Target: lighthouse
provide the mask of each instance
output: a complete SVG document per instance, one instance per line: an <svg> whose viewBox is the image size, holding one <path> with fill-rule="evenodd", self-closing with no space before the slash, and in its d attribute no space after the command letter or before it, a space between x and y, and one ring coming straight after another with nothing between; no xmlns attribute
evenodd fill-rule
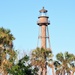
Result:
<svg viewBox="0 0 75 75"><path fill-rule="evenodd" d="M40 12L40 16L38 18L37 25L39 25L40 31L39 29L40 33L38 36L38 39L41 39L40 43L41 41L41 48L47 49L47 42L49 46L50 49L50 41L49 36L48 25L50 25L50 21L48 20L49 16L48 18L47 13L48 12L45 8L44 10L44 6L39 12ZM47 41L48 39L48 43Z"/></svg>
<svg viewBox="0 0 75 75"><path fill-rule="evenodd" d="M45 50L49 50L50 52L53 52L51 51L51 47L50 46L49 30L48 30L48 25L50 25L50 21L48 20L50 18L47 16L47 12L49 12L44 7L39 12L40 13L40 16L38 18L37 24L39 26L39 35L38 35L38 41L40 41L40 46L41 46L41 48L45 49ZM46 61L44 62L43 74L41 74L41 75L47 75L47 62ZM46 60L46 55L44 55L45 60ZM37 43L37 46L39 42ZM40 40L39 39L40 39ZM51 58L52 59L52 58ZM41 68L40 68L41 69ZM41 71L41 70L40 70ZM39 74L40 75L40 74Z"/></svg>

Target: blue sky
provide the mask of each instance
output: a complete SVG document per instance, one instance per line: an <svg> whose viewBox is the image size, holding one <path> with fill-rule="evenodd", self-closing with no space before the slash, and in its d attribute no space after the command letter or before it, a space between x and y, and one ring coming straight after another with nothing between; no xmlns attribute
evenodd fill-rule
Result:
<svg viewBox="0 0 75 75"><path fill-rule="evenodd" d="M68 51L71 53L75 53L75 0L0 0L0 27L2 27L10 29L12 34L13 34L16 39L14 42L14 48L20 50L21 52L21 50L26 52L30 52L31 50L36 48L37 46L38 31L38 27L37 22L39 14L39 10L42 9L43 5L48 11L48 13L49 19L51 23L51 25L49 25L49 30L51 45L52 50L54 55L58 54L56 53Z"/></svg>

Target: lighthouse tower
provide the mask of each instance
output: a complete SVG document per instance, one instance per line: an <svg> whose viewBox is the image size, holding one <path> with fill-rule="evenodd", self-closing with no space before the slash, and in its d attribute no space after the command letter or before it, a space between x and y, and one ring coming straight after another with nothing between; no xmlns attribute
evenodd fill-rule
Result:
<svg viewBox="0 0 75 75"><path fill-rule="evenodd" d="M48 12L45 8L44 10L44 6L39 12L40 12L40 16L38 18L37 24L39 27L39 31L38 40L37 47L38 45L40 40L40 42L41 46L40 44L41 48L44 48L46 50L50 50L52 53L50 45L50 41L49 34L48 25L50 25L50 21L48 20L49 16L48 18L47 13ZM43 70L43 75L47 75L47 66L46 62L45 62ZM45 56L45 58L46 58L46 57ZM41 70L40 69L40 71L41 71Z"/></svg>
<svg viewBox="0 0 75 75"><path fill-rule="evenodd" d="M48 10L44 9L44 7L38 12L40 12L40 16L38 17L37 26L38 24L40 29L39 32L40 30L39 34L40 33L38 37L38 39L42 40L40 41L41 43L41 47L45 49L47 49L47 42L48 44L50 49L50 41L49 36L48 25L50 25L50 21L48 19L49 17L47 15L47 11ZM49 41L47 41L47 40L48 40Z"/></svg>

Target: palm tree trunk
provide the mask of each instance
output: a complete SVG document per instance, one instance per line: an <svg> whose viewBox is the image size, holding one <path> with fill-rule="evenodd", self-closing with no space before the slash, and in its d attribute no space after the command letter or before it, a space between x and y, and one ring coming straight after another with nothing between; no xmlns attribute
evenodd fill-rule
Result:
<svg viewBox="0 0 75 75"><path fill-rule="evenodd" d="M42 68L41 75L43 75L43 70Z"/></svg>
<svg viewBox="0 0 75 75"><path fill-rule="evenodd" d="M47 75L47 69L46 65L43 69L43 74L41 75Z"/></svg>
<svg viewBox="0 0 75 75"><path fill-rule="evenodd" d="M65 70L63 68L62 73L62 75L65 75Z"/></svg>
<svg viewBox="0 0 75 75"><path fill-rule="evenodd" d="M74 75L74 72L72 70L71 75Z"/></svg>
<svg viewBox="0 0 75 75"><path fill-rule="evenodd" d="M39 75L43 75L43 68L41 67L39 71L40 71Z"/></svg>
<svg viewBox="0 0 75 75"><path fill-rule="evenodd" d="M54 69L54 65L53 64L52 71L52 75L55 75Z"/></svg>

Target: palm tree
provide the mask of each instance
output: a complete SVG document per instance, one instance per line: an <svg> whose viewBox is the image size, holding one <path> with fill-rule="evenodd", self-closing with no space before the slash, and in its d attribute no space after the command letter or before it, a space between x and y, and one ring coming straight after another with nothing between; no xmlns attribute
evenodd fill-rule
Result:
<svg viewBox="0 0 75 75"><path fill-rule="evenodd" d="M32 51L31 58L31 64L39 68L40 70L41 68L41 75L47 75L47 66L51 60L52 56L53 56L50 50L45 49L41 48L36 48L36 49Z"/></svg>
<svg viewBox="0 0 75 75"><path fill-rule="evenodd" d="M12 63L12 61L15 59L16 55L15 57L16 54L14 50L13 49L13 40L15 39L12 34L11 34L9 29L4 29L3 27L1 28L0 29L0 69L2 69L2 70L5 74L6 75L7 75L6 71L7 73L6 68L7 67L11 67Z"/></svg>
<svg viewBox="0 0 75 75"><path fill-rule="evenodd" d="M74 75L75 69L75 63L72 63L70 64L71 68L71 75Z"/></svg>
<svg viewBox="0 0 75 75"><path fill-rule="evenodd" d="M70 64L74 59L74 55L73 54L69 54L68 52L63 53L65 54L61 53L58 53L56 56L57 59L54 63L56 71L56 74L60 75L58 74L65 75L67 73L69 75L70 75L71 69Z"/></svg>
<svg viewBox="0 0 75 75"><path fill-rule="evenodd" d="M75 71L75 57L74 55L74 60L70 63L71 71L71 75L74 75Z"/></svg>

